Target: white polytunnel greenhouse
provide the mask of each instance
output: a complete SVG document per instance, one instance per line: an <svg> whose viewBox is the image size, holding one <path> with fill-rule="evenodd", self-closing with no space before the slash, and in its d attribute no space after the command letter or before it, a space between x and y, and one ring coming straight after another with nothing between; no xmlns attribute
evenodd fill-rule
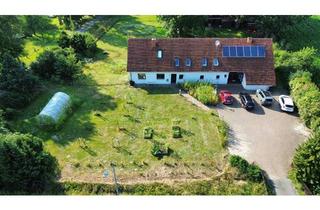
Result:
<svg viewBox="0 0 320 210"><path fill-rule="evenodd" d="M65 116L66 116L67 112L71 105L71 100L70 96L65 93L61 92L58 92L54 94L54 95L40 113L38 117L40 121L40 123L48 123L48 120L49 122L57 124L62 121Z"/></svg>

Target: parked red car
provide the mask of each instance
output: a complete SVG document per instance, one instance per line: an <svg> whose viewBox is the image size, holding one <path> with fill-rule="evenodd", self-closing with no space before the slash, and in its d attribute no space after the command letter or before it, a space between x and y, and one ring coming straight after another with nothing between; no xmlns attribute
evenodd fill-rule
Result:
<svg viewBox="0 0 320 210"><path fill-rule="evenodd" d="M231 92L226 90L221 90L219 94L220 99L223 104L227 105L231 105L233 103L233 99L234 100Z"/></svg>

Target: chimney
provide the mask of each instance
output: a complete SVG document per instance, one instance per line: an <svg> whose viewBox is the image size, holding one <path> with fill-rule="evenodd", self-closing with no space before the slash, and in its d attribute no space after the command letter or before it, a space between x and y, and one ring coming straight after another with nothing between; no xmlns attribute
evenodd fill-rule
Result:
<svg viewBox="0 0 320 210"><path fill-rule="evenodd" d="M215 45L217 49L221 46L221 42L218 40L216 40L215 43Z"/></svg>
<svg viewBox="0 0 320 210"><path fill-rule="evenodd" d="M252 44L253 40L252 37L247 37L247 42L248 44Z"/></svg>

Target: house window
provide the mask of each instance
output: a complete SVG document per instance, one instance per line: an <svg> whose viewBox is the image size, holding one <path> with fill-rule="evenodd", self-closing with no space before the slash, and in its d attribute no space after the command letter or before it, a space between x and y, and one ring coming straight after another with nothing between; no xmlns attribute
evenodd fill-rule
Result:
<svg viewBox="0 0 320 210"><path fill-rule="evenodd" d="M215 66L219 66L219 62L218 58L214 58L213 61L213 65Z"/></svg>
<svg viewBox="0 0 320 210"><path fill-rule="evenodd" d="M146 74L144 73L138 73L138 79L141 80L145 80L146 78Z"/></svg>
<svg viewBox="0 0 320 210"><path fill-rule="evenodd" d="M200 75L200 80L203 80L204 79L204 75Z"/></svg>
<svg viewBox="0 0 320 210"><path fill-rule="evenodd" d="M161 80L165 79L165 74L157 74L157 80Z"/></svg>
<svg viewBox="0 0 320 210"><path fill-rule="evenodd" d="M163 57L163 52L160 48L158 51L157 49L157 58L160 59Z"/></svg>
<svg viewBox="0 0 320 210"><path fill-rule="evenodd" d="M224 76L226 79L227 75L227 74L225 74Z"/></svg>
<svg viewBox="0 0 320 210"><path fill-rule="evenodd" d="M191 59L190 58L186 58L185 63L186 66L190 67L192 62L191 63Z"/></svg>
<svg viewBox="0 0 320 210"><path fill-rule="evenodd" d="M179 58L175 58L174 62L175 60L175 67L179 67L180 65L180 59Z"/></svg>
<svg viewBox="0 0 320 210"><path fill-rule="evenodd" d="M216 75L216 79L220 79L220 75Z"/></svg>
<svg viewBox="0 0 320 210"><path fill-rule="evenodd" d="M184 77L184 75L182 74L181 75L180 73L179 78L181 81Z"/></svg>
<svg viewBox="0 0 320 210"><path fill-rule="evenodd" d="M204 67L208 66L208 59L206 58L202 58L201 63L202 67Z"/></svg>

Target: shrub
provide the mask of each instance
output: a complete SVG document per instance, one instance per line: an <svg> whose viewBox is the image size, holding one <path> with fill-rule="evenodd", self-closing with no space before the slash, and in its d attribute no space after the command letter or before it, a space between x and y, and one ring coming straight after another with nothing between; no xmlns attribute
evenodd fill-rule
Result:
<svg viewBox="0 0 320 210"><path fill-rule="evenodd" d="M36 94L39 83L38 79L28 71L25 68L23 64L18 61L18 60L7 54L1 56L0 61L0 88L1 92L0 97L0 107L5 108L22 108L26 106L33 99Z"/></svg>
<svg viewBox="0 0 320 210"><path fill-rule="evenodd" d="M58 164L55 158L48 153L44 151L43 145L41 140L28 134L7 134L5 135L0 135L0 187L3 191L10 192L21 192L36 193L44 191L49 186L54 183L58 175L59 175Z"/></svg>
<svg viewBox="0 0 320 210"><path fill-rule="evenodd" d="M261 170L258 166L254 164L250 164L247 169L247 176L250 181L259 182L261 182L263 179L262 175Z"/></svg>
<svg viewBox="0 0 320 210"><path fill-rule="evenodd" d="M66 48L70 47L70 38L68 34L64 31L62 31L59 38L58 43L58 45L62 48Z"/></svg>
<svg viewBox="0 0 320 210"><path fill-rule="evenodd" d="M98 49L96 43L96 42L91 34L87 33L78 33L80 32L73 33L69 35L65 32L62 32L58 42L60 47L64 48L68 48L69 47L73 48L75 52L79 55L83 57L93 57L97 51Z"/></svg>
<svg viewBox="0 0 320 210"><path fill-rule="evenodd" d="M182 133L180 125L179 127L181 120L179 119L173 119L172 122L172 126L173 138L180 138L182 137Z"/></svg>
<svg viewBox="0 0 320 210"><path fill-rule="evenodd" d="M151 127L148 127L144 128L144 134L143 132L144 139L152 139L154 131Z"/></svg>
<svg viewBox="0 0 320 210"><path fill-rule="evenodd" d="M318 124L319 126L320 110L320 89L311 81L312 75L308 72L299 71L291 75L289 85L290 85L291 93L293 99L299 110L299 113L301 118L309 128L317 129Z"/></svg>
<svg viewBox="0 0 320 210"><path fill-rule="evenodd" d="M311 122L311 126L310 126L313 131L315 132L319 132L320 130L320 118L314 118Z"/></svg>
<svg viewBox="0 0 320 210"><path fill-rule="evenodd" d="M219 99L217 93L217 92L213 86L209 83L207 82L186 82L181 85L183 89L188 90L190 95L191 95L201 102L207 105L214 105L218 103Z"/></svg>
<svg viewBox="0 0 320 210"><path fill-rule="evenodd" d="M19 113L16 109L10 108L6 108L4 111L3 115L5 119L10 120L11 120Z"/></svg>
<svg viewBox="0 0 320 210"><path fill-rule="evenodd" d="M308 47L295 52L291 52L280 50L275 50L275 67L278 81L288 89L288 86L290 75L298 71L307 71L313 74L313 81L320 85L320 66L319 59L317 55L318 54L316 49Z"/></svg>
<svg viewBox="0 0 320 210"><path fill-rule="evenodd" d="M60 49L62 48L56 48L56 49L44 51L37 59L36 61L31 64L31 70L37 75L42 78L47 79L51 79L56 78L62 81L67 82L72 82L80 76L81 72L81 67L80 63L76 57L73 50L69 48Z"/></svg>
<svg viewBox="0 0 320 210"><path fill-rule="evenodd" d="M83 99L76 97L72 97L72 104L71 108L73 111L77 109L84 103Z"/></svg>
<svg viewBox="0 0 320 210"><path fill-rule="evenodd" d="M3 117L3 110L0 109L0 135L2 133L6 133L8 131L5 126L5 121Z"/></svg>
<svg viewBox="0 0 320 210"><path fill-rule="evenodd" d="M293 165L295 172L296 179L300 182L304 184L310 189L312 193L320 195L320 175L319 177L320 171L320 132L318 130L304 143L298 147L298 148L293 159Z"/></svg>
<svg viewBox="0 0 320 210"><path fill-rule="evenodd" d="M234 167L238 168L241 173L246 173L247 169L249 165L249 164L246 160L241 157L236 155L231 155L229 161L231 166Z"/></svg>
<svg viewBox="0 0 320 210"><path fill-rule="evenodd" d="M169 155L169 145L167 144L162 143L155 141L153 144L152 151L151 149L151 154L156 157L161 158L166 155Z"/></svg>
<svg viewBox="0 0 320 210"><path fill-rule="evenodd" d="M221 146L225 148L227 146L228 142L228 126L225 122L220 119L218 119L217 122L217 128L220 135L221 142Z"/></svg>
<svg viewBox="0 0 320 210"><path fill-rule="evenodd" d="M267 191L264 184L258 183L247 182L240 185L234 180L228 180L221 178L212 178L214 179L195 181L190 181L181 183L177 183L169 184L157 182L148 183L126 184L119 184L118 186L121 194L128 195L197 195L266 195ZM57 194L90 195L115 194L115 185L113 184L82 183L68 182L62 182L60 186L52 189L54 190L50 194Z"/></svg>
<svg viewBox="0 0 320 210"><path fill-rule="evenodd" d="M194 96L200 101L205 104L209 104L208 105L213 103L213 97L212 99L213 92L213 88L210 86L199 86L201 87L197 87L195 91Z"/></svg>
<svg viewBox="0 0 320 210"><path fill-rule="evenodd" d="M16 109L25 107L30 101L32 99L28 97L30 96L20 94L15 92L4 92L4 93L0 95L0 107L5 108L14 108ZM32 97L31 95L30 97Z"/></svg>
<svg viewBox="0 0 320 210"><path fill-rule="evenodd" d="M181 130L180 126L172 126L173 136L173 138L181 138L182 137Z"/></svg>
<svg viewBox="0 0 320 210"><path fill-rule="evenodd" d="M244 177L250 181L257 182L262 182L263 180L261 169L256 165L254 164L249 164L246 160L241 157L236 155L233 155L229 157L229 162L232 167L236 167L239 171L241 175L246 176Z"/></svg>

